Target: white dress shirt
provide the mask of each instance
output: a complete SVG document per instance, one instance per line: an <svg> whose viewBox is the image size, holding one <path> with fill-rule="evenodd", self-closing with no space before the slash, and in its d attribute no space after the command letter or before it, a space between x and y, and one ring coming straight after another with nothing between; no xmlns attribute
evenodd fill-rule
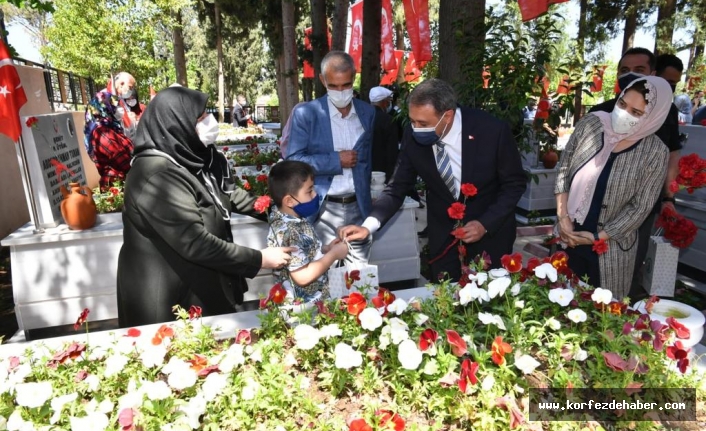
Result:
<svg viewBox="0 0 706 431"><path fill-rule="evenodd" d="M330 116L330 120L333 142L334 151L352 150L359 138L364 132L362 124L356 112L354 104L351 101L351 108L347 116L343 117L341 113L333 104L330 99L327 100ZM343 168L342 175L334 175L328 194L335 196L351 194L355 193L352 168Z"/></svg>
<svg viewBox="0 0 706 431"><path fill-rule="evenodd" d="M448 155L454 179L454 185L457 196L460 194L462 166L462 121L460 108L456 108L453 123L451 128L441 141L445 144L444 148ZM362 226L368 229L371 235L375 233L380 227L380 221L373 217L367 217ZM438 146L434 144L433 149L436 157L436 151L438 150Z"/></svg>

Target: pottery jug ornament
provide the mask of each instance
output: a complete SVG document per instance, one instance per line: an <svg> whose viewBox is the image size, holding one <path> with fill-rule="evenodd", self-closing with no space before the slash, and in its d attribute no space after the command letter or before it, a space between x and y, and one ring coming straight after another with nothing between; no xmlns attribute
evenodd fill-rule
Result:
<svg viewBox="0 0 706 431"><path fill-rule="evenodd" d="M86 186L82 186L78 183L70 182L68 191L63 184L60 189L64 199L61 203L61 214L69 228L73 230L79 230L88 229L94 226L96 222L97 210L95 203L92 196L92 192L90 188Z"/></svg>

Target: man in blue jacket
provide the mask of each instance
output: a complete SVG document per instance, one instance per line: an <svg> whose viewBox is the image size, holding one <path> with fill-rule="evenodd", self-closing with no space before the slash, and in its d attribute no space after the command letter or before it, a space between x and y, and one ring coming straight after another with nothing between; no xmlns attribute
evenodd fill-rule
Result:
<svg viewBox="0 0 706 431"><path fill-rule="evenodd" d="M320 79L327 90L327 95L298 106L291 114L291 128L289 136L286 158L306 162L315 169L315 189L320 199L311 202L320 202L320 208L299 208L297 213L309 218L322 242L329 243L335 239L337 228L351 224L361 224L368 215L372 205L370 192L372 143L375 111L373 107L363 101L353 98L353 84L356 72L352 57L341 51L331 51L322 59ZM367 262L370 250L371 238L352 242L353 251L347 256L349 260Z"/></svg>

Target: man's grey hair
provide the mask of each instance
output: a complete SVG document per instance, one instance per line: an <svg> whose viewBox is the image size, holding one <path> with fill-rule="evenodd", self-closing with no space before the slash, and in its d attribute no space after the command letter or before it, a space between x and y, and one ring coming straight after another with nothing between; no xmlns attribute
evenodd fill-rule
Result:
<svg viewBox="0 0 706 431"><path fill-rule="evenodd" d="M440 79L427 79L414 88L409 97L409 105L422 106L431 104L438 115L449 110L455 110L457 106L457 100L455 92L451 85Z"/></svg>
<svg viewBox="0 0 706 431"><path fill-rule="evenodd" d="M328 71L339 73L351 72L355 76L356 70L354 60L350 55L342 51L330 51L323 57L321 64L321 73L325 76Z"/></svg>

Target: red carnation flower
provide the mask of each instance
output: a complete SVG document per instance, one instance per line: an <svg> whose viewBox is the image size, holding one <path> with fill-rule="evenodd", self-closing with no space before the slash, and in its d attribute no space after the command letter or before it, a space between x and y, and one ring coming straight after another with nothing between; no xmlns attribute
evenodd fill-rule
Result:
<svg viewBox="0 0 706 431"><path fill-rule="evenodd" d="M256 200L254 204L254 208L257 212L262 214L263 213L269 208L272 203L272 199L268 196L261 196L256 199Z"/></svg>
<svg viewBox="0 0 706 431"><path fill-rule="evenodd" d="M473 184L469 183L465 183L461 185L461 192L465 198L471 197L477 195L477 189Z"/></svg>
<svg viewBox="0 0 706 431"><path fill-rule="evenodd" d="M592 250L596 253L596 254L601 255L607 252L609 248L609 246L606 240L602 239L598 239L593 242Z"/></svg>
<svg viewBox="0 0 706 431"><path fill-rule="evenodd" d="M448 214L451 219L458 220L462 220L464 217L466 206L463 204L458 202L454 202L448 209Z"/></svg>

